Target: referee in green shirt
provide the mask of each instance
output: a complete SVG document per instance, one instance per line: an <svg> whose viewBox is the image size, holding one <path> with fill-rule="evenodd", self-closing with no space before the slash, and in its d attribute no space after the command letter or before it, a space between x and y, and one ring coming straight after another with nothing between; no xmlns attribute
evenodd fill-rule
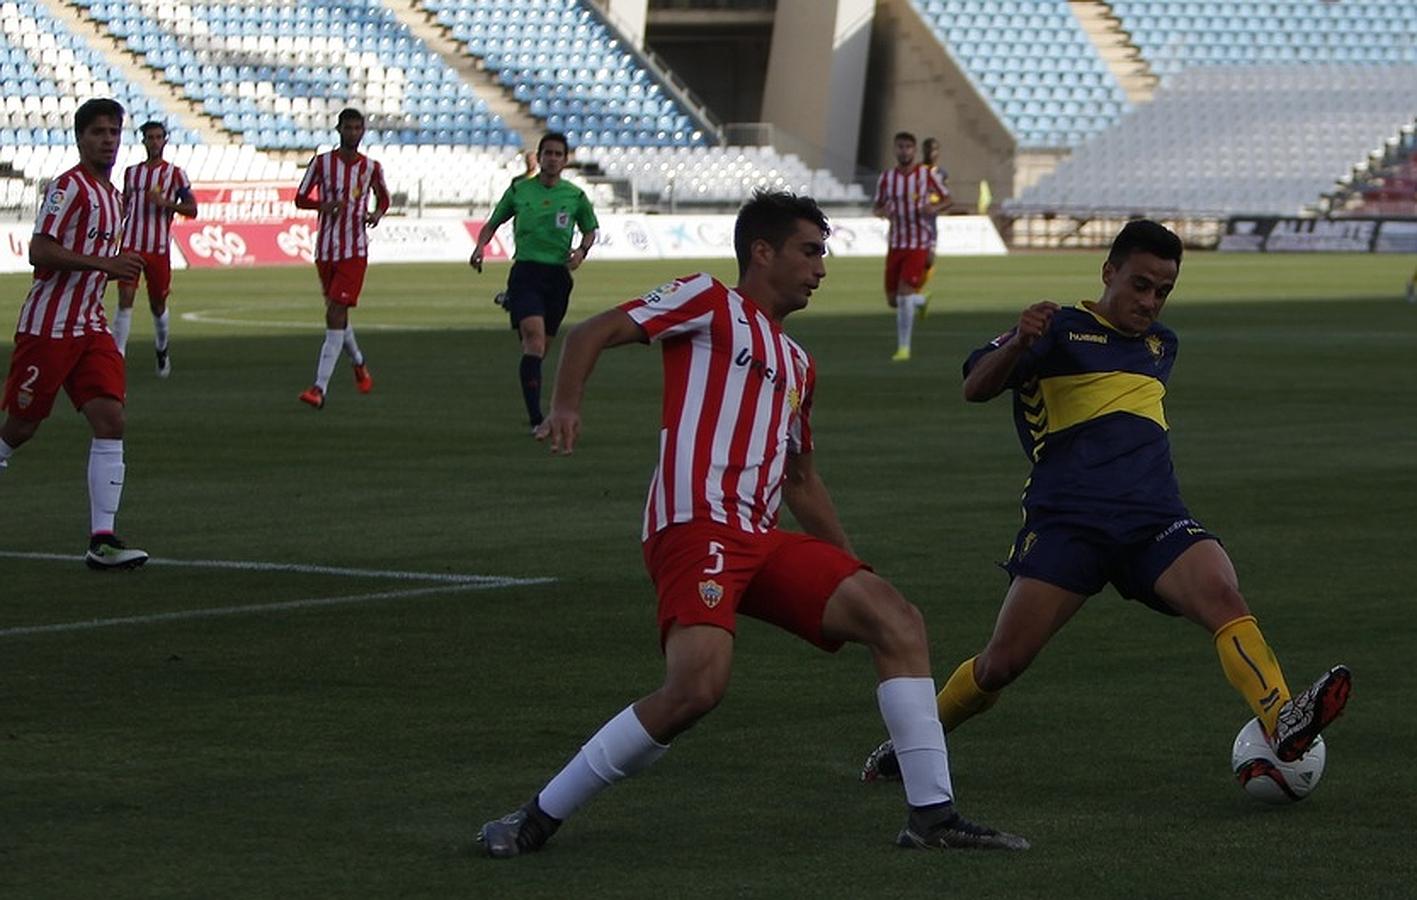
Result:
<svg viewBox="0 0 1417 900"><path fill-rule="evenodd" d="M581 265L596 237L598 222L590 201L580 188L560 178L570 152L565 134L548 131L538 143L537 160L541 170L534 176L517 178L502 197L479 233L469 264L481 273L484 249L502 223L514 219L515 255L508 279L504 305L510 315L511 325L520 335L522 350L519 373L525 404L533 432L542 420L540 397L542 359L567 312L573 281L570 273ZM578 228L582 236L578 247L571 249L573 231Z"/></svg>

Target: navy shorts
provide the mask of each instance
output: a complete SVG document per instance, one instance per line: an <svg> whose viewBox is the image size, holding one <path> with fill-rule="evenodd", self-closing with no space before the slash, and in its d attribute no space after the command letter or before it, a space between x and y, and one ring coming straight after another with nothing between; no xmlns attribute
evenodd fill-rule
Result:
<svg viewBox="0 0 1417 900"><path fill-rule="evenodd" d="M544 319L546 334L554 337L567 312L573 283L569 269L565 266L522 261L513 264L508 277L506 307L510 315L512 328L518 330L521 320L538 315Z"/></svg>
<svg viewBox="0 0 1417 900"><path fill-rule="evenodd" d="M1123 597L1139 601L1159 612L1178 616L1154 591L1155 582L1185 550L1203 540L1219 540L1195 520L1187 517L1159 524L1154 531L1143 531L1120 538L1104 530L1071 523L1050 523L1042 517L1037 521L1025 524L1017 536L1007 561L1001 565L1011 576L1032 578L1087 596L1095 595L1110 582Z"/></svg>

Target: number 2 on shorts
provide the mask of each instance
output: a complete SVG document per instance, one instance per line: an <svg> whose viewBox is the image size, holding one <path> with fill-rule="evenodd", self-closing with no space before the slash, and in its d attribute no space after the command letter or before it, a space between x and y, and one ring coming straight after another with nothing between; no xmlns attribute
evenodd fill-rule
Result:
<svg viewBox="0 0 1417 900"><path fill-rule="evenodd" d="M32 391L35 383L38 379L40 375L40 370L38 366L32 365L27 366L28 376L20 385L20 390L27 391Z"/></svg>

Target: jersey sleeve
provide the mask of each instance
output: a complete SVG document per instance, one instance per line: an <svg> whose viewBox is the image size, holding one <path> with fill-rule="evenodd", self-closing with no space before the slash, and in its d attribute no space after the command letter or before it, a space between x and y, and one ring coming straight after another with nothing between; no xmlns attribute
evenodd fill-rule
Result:
<svg viewBox="0 0 1417 900"><path fill-rule="evenodd" d="M310 160L296 194L302 197L310 197L317 186L319 181L318 170L320 166L320 156L318 154Z"/></svg>
<svg viewBox="0 0 1417 900"><path fill-rule="evenodd" d="M726 305L727 291L706 272L669 282L617 307L629 315L644 331L648 338L652 341L708 328L714 312Z"/></svg>
<svg viewBox="0 0 1417 900"><path fill-rule="evenodd" d="M586 234L599 228L599 223L589 197L582 192L579 201L576 217L576 223L582 234Z"/></svg>
<svg viewBox="0 0 1417 900"><path fill-rule="evenodd" d="M882 173L878 179L876 190L873 200L873 206L878 207L884 204L886 199L886 173Z"/></svg>
<svg viewBox="0 0 1417 900"><path fill-rule="evenodd" d="M76 204L82 202L81 189L76 179L64 178L58 180L47 189L45 197L37 212L34 230L34 235L43 235L57 240L61 238L64 226Z"/></svg>
<svg viewBox="0 0 1417 900"><path fill-rule="evenodd" d="M499 225L514 217L514 206L515 194L518 182L514 181L505 191L495 207L488 221Z"/></svg>
<svg viewBox="0 0 1417 900"><path fill-rule="evenodd" d="M1048 331L1020 356L1005 384L1006 388L1015 388L1027 382L1037 374L1041 362L1051 350L1054 343L1053 335L1056 322L1056 317ZM973 351L963 363L963 376L967 376L985 355L998 349L1012 339L1018 331L1016 326L995 338L987 344Z"/></svg>
<svg viewBox="0 0 1417 900"><path fill-rule="evenodd" d="M173 182L174 192L175 198L180 201L185 201L193 198L191 182L184 170L179 167L175 167Z"/></svg>

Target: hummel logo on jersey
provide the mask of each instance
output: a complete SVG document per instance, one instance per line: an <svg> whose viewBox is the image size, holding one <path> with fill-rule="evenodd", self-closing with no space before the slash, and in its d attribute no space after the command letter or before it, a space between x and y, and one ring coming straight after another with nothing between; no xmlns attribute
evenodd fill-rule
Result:
<svg viewBox="0 0 1417 900"><path fill-rule="evenodd" d="M773 384L776 391L784 390L786 383L786 379L784 374L768 365L765 360L753 356L750 349L744 348L735 356L734 363L738 366L745 366L760 373L763 378Z"/></svg>

